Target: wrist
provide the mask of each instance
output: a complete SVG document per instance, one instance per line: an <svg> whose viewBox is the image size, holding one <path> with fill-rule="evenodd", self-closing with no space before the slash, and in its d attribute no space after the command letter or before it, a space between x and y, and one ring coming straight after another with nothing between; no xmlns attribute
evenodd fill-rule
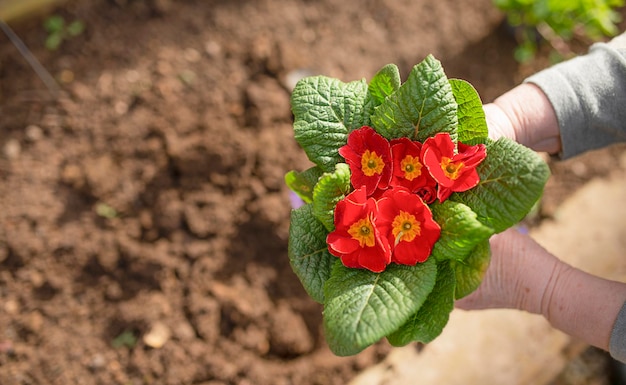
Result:
<svg viewBox="0 0 626 385"><path fill-rule="evenodd" d="M487 303L482 307L491 307L514 308L536 314L542 314L542 302L554 272L559 269L562 262L528 236L513 229L509 229L503 233L495 235L491 240L492 259L490 265L484 290L481 292L482 296L476 299ZM472 307L472 303L468 303L468 307Z"/></svg>
<svg viewBox="0 0 626 385"><path fill-rule="evenodd" d="M611 333L618 314L626 300L626 284L620 282L607 280L587 273L561 262L559 267L552 272L551 278L541 299L541 314L556 328L587 343L605 350L608 350Z"/></svg>
<svg viewBox="0 0 626 385"><path fill-rule="evenodd" d="M516 292L515 308L535 314L543 315L548 318L545 313L547 312L547 305L550 301L551 293L558 281L562 271L568 268L568 265L561 261L538 244L533 242L527 245L528 248L523 255L523 259L520 263L520 269L524 269L525 273Z"/></svg>

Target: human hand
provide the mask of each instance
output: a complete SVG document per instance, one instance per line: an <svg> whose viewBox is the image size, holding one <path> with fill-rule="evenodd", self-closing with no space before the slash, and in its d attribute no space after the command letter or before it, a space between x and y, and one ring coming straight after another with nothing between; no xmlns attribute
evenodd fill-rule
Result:
<svg viewBox="0 0 626 385"><path fill-rule="evenodd" d="M535 313L540 313L545 291L552 274L556 274L558 269L566 265L544 249L528 236L512 229L491 237L492 260L481 285L473 294L457 302L457 307L468 309L503 308L513 308L525 310ZM483 106L489 130L489 137L494 140L505 137L538 151L558 152L560 148L560 135L555 112L546 95L536 85L525 83L514 88L490 103Z"/></svg>
<svg viewBox="0 0 626 385"><path fill-rule="evenodd" d="M496 140L501 137L505 137L538 151L554 154L559 152L561 148L559 128L556 115L552 105L545 94L536 85L525 83L514 88L483 107L489 129L490 138Z"/></svg>
<svg viewBox="0 0 626 385"><path fill-rule="evenodd" d="M513 228L492 237L490 241L492 253L491 261L481 284L477 290L456 302L456 308L471 310L495 308L509 308L523 310L544 316L555 328L597 347L608 350L611 331L618 313L626 300L626 283L608 280L586 273L563 262L547 251L528 236L520 233Z"/></svg>
<svg viewBox="0 0 626 385"><path fill-rule="evenodd" d="M512 308L543 315L554 327L594 346L608 350L611 332L618 313L626 301L626 283L608 280L586 273L563 262L547 251L528 236L520 233L513 228L492 237L490 241L492 254L491 261L481 284L477 290L456 302L458 308L467 310L495 308ZM495 140L504 137L508 138L535 150L555 154L561 151L560 131L556 114L549 100L540 88L530 83L524 83L512 89L484 107L490 138Z"/></svg>
<svg viewBox="0 0 626 385"><path fill-rule="evenodd" d="M512 308L524 310L534 313L542 313L542 304L545 305L544 296L549 283L553 276L566 266L529 237L515 229L510 229L492 237L490 241L492 254L490 265L479 288L468 296L457 301L456 306L466 310L494 308Z"/></svg>

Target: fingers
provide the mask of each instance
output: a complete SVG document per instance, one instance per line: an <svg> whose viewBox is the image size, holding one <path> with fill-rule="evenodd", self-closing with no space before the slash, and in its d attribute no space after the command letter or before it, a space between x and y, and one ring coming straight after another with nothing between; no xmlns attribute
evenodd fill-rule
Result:
<svg viewBox="0 0 626 385"><path fill-rule="evenodd" d="M485 110L488 122L493 121L495 131L501 131L503 135L537 151L545 151L553 154L559 152L561 148L559 128L556 113L551 103L543 91L535 85L530 83L524 83L501 95L491 104L496 107L489 107Z"/></svg>
<svg viewBox="0 0 626 385"><path fill-rule="evenodd" d="M514 140L516 140L515 130L509 118L499 106L493 103L483 105L489 131L489 138L495 140L504 137Z"/></svg>
<svg viewBox="0 0 626 385"><path fill-rule="evenodd" d="M554 270L558 260L528 236L521 233L515 229L509 229L500 234L493 236L490 240L492 255L490 264L479 288L473 293L464 298L457 301L456 306L462 309L514 308L535 313L541 313L542 298L550 280L550 272Z"/></svg>

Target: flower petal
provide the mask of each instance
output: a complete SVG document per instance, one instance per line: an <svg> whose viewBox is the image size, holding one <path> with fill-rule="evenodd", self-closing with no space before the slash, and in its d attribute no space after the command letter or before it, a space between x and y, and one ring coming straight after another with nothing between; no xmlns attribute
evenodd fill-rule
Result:
<svg viewBox="0 0 626 385"><path fill-rule="evenodd" d="M359 247L359 241L354 239L347 234L341 234L337 232L330 232L327 237L327 242L329 246L329 250L332 255L338 256L355 252Z"/></svg>
<svg viewBox="0 0 626 385"><path fill-rule="evenodd" d="M361 266L371 271L376 273L381 272L385 270L387 265L391 262L391 253L386 251L384 247L374 247L370 248L363 248L360 252L358 259Z"/></svg>
<svg viewBox="0 0 626 385"><path fill-rule="evenodd" d="M386 189L390 183L392 168L390 143L372 128L368 126L364 126L360 128L352 131L348 136L347 144L339 149L339 154L345 159L351 170L351 183L356 188L365 187L368 196L372 195L378 189Z"/></svg>

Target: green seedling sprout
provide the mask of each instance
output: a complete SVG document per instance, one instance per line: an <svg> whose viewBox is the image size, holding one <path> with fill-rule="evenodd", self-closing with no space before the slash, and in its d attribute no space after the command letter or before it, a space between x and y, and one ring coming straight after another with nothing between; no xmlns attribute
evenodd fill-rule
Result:
<svg viewBox="0 0 626 385"><path fill-rule="evenodd" d="M45 43L46 48L52 51L56 50L60 47L64 40L78 36L84 32L85 26L83 22L79 20L75 20L68 24L62 16L58 15L54 15L45 20L44 27L48 33Z"/></svg>

